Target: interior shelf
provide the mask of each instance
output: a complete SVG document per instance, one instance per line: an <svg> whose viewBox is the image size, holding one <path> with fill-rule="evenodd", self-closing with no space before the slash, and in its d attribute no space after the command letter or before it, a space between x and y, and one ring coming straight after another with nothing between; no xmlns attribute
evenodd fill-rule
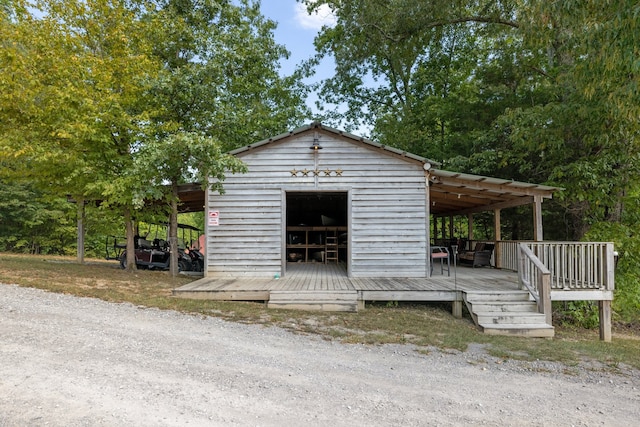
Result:
<svg viewBox="0 0 640 427"><path fill-rule="evenodd" d="M347 248L347 240L346 236L347 226L289 226L286 230L287 246L287 261L292 262L325 262L327 236L334 237L338 240L338 250Z"/></svg>

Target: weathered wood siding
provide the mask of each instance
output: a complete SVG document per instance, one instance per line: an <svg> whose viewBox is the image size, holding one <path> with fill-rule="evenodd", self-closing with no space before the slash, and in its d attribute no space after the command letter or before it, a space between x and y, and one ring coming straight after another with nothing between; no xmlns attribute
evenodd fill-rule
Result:
<svg viewBox="0 0 640 427"><path fill-rule="evenodd" d="M427 274L425 200L424 174L421 163L331 133L319 132L319 139L323 149L316 154L308 148L313 144L314 131L310 130L237 155L248 165L248 174L228 176L224 183L225 195L209 194L208 210L220 211L219 226L207 228L207 275L225 275L272 276L281 273L284 257L285 191L344 191L350 193L349 251L350 257L349 274L354 277L423 277ZM312 172L316 169L320 172L317 176ZM305 177L302 170L310 171Z"/></svg>

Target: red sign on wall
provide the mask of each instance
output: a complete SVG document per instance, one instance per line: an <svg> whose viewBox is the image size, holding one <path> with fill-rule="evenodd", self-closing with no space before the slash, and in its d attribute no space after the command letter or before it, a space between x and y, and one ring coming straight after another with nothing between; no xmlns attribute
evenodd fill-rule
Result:
<svg viewBox="0 0 640 427"><path fill-rule="evenodd" d="M219 211L209 211L208 214L208 225L211 226L219 226Z"/></svg>

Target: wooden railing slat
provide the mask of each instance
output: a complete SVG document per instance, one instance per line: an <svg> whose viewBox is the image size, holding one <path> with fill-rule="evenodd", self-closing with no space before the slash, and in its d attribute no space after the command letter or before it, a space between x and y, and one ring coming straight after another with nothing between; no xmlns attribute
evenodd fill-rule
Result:
<svg viewBox="0 0 640 427"><path fill-rule="evenodd" d="M499 241L495 243L500 246L501 260L496 260L494 265L499 265L503 269L518 271L519 266L518 245L523 242L531 251L550 271L550 286L554 291L565 290L614 290L614 260L613 243L593 242L561 242Z"/></svg>

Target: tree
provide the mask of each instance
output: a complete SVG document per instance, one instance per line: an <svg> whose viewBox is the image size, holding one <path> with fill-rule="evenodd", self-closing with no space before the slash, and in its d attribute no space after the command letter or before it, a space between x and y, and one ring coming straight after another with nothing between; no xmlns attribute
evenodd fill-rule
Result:
<svg viewBox="0 0 640 427"><path fill-rule="evenodd" d="M339 2L319 0L310 2L310 8L329 3L339 20L335 28L325 28L316 40L320 55L334 54L337 64L335 77L326 82L323 89L324 100L331 102L347 102L350 108L346 116L357 125L357 118L366 117L380 140L398 146L408 142L411 151L445 161L446 166L511 178L553 184L566 188L561 197L562 207L572 220L567 224L573 238L580 238L595 221L621 219L623 196L636 186L638 148L638 63L632 59L638 42L636 9L631 2L622 0L603 4L587 4L576 7L571 2L411 2L400 0L390 2L353 0ZM366 87L368 76L380 85L374 89ZM447 60L456 65L447 69Z"/></svg>
<svg viewBox="0 0 640 427"><path fill-rule="evenodd" d="M95 0L87 2L71 0L51 0L30 4L18 0L14 3L14 17L1 21L5 46L2 55L0 110L2 121L2 161L12 164L18 176L29 177L48 193L70 194L81 203L85 200L103 200L108 206L116 206L128 215L140 202L139 180L131 175L132 151L149 132L149 118L155 114L149 108L149 82L155 80L162 67L150 54L150 46L142 36L146 33L148 24L137 18L139 12L121 1ZM131 254L133 248L131 232Z"/></svg>
<svg viewBox="0 0 640 427"><path fill-rule="evenodd" d="M549 184L565 188L547 208L554 223L548 238L614 240L621 255L616 279L622 286L616 296L617 308L628 315L637 309L638 270L634 255L640 223L637 214L640 168L640 64L637 53L640 37L637 4L628 0L606 2L538 1L477 2L473 1L433 2L341 0L309 0L310 8L329 3L338 19L337 27L324 29L316 40L321 55L334 54L337 64L336 75L323 86L325 101L346 101L350 108L346 118L366 117L380 139L416 141L414 152L428 156L441 155L448 169ZM466 35L472 48L459 52L464 59L449 76L454 80L446 97L429 97L428 87L419 85L422 74L435 85L442 62L429 60L416 67L414 57L432 58L454 39L452 35L440 38L440 46L433 34ZM399 75L424 102L404 103L396 95L395 77ZM434 150L437 124L444 123L444 150ZM378 77L379 88L366 88L365 76Z"/></svg>
<svg viewBox="0 0 640 427"><path fill-rule="evenodd" d="M276 44L273 35L274 23L261 17L258 3L245 1L234 4L230 2L168 1L158 2L158 9L146 17L157 30L149 35L154 42L154 53L163 63L163 76L155 82L153 87L154 101L162 113L154 119L156 135L145 142L137 156L140 171L153 170L155 175L144 182L152 182L150 198L165 198L171 205L169 238L172 256L171 267L173 275L177 273L177 184L195 180L207 185L209 176L216 178L210 184L221 193L225 171L236 173L243 170L242 164L235 159L222 154L222 149L236 148L285 131L309 115L303 99L306 91L297 74L291 77L280 77L278 61L289 54L284 47ZM168 195L158 191L163 181L171 182L171 191Z"/></svg>
<svg viewBox="0 0 640 427"><path fill-rule="evenodd" d="M459 2L411 2L399 1L350 1L344 2L322 1L309 2L312 8L328 3L338 18L337 26L323 29L316 42L319 57L333 55L337 63L335 76L323 83L321 93L326 104L345 104L349 107L346 115L328 114L329 119L346 119L348 128L363 125L373 126L372 133L380 142L443 161L455 155L462 146L467 152L472 144L469 135L477 129L469 127L474 124L485 125L493 117L477 104L481 96L480 89L474 79L478 66L490 53L489 30L473 26L473 20L485 22L491 20L499 21L496 10L484 10L485 15L475 15L473 10ZM504 22L503 27L513 29L513 22ZM454 20L457 25L443 25ZM468 14L459 18L455 13ZM460 109L460 104L470 107Z"/></svg>
<svg viewBox="0 0 640 427"><path fill-rule="evenodd" d="M147 202L162 193L157 180L149 180L139 163L160 141L183 141L175 135L195 134L214 138L230 149L285 130L306 115L303 99L305 88L299 83L298 75L280 78L277 61L288 53L273 41L274 23L261 17L257 2L173 1L144 2L113 0L46 0L32 4L19 0L11 0L9 8L2 8L1 35L4 48L0 54L0 119L0 161L13 169L15 177L30 177L48 192L70 194L82 204L85 200L100 200L105 208L119 209L123 214L127 231L127 266L134 268L134 220ZM211 171L215 164L198 166Z"/></svg>
<svg viewBox="0 0 640 427"><path fill-rule="evenodd" d="M301 82L301 71L285 77L279 75L279 61L289 56L286 49L275 42L273 34L276 24L260 15L259 3L246 0L213 2L193 0L163 0L158 2L158 9L147 17L154 23L155 31L149 36L155 46L154 53L162 61L166 72L162 79L155 82L153 94L157 103L162 106L163 115L157 119L165 133L178 132L194 132L210 136L222 142L225 149L233 149L282 132L298 125L310 115L304 99L309 90Z"/></svg>
<svg viewBox="0 0 640 427"><path fill-rule="evenodd" d="M0 178L0 250L36 254L49 254L66 255L71 249L71 243L74 239L75 233L72 219L73 209L65 198L55 197L46 197L32 185L28 183L13 182L9 184Z"/></svg>
<svg viewBox="0 0 640 427"><path fill-rule="evenodd" d="M223 153L222 144L209 137L192 133L176 133L156 141L149 142L142 147L137 157L139 176L147 175L146 182L152 184L150 188L156 189L167 188L166 182L170 183L168 194L159 193L156 198L168 200L170 204L169 239L171 256L170 267L172 275L178 275L177 219L179 197L178 192L178 185L187 182L201 182L204 188L210 188L214 191L224 193L223 184L227 172L235 173L244 172L246 169L240 160L233 156Z"/></svg>

